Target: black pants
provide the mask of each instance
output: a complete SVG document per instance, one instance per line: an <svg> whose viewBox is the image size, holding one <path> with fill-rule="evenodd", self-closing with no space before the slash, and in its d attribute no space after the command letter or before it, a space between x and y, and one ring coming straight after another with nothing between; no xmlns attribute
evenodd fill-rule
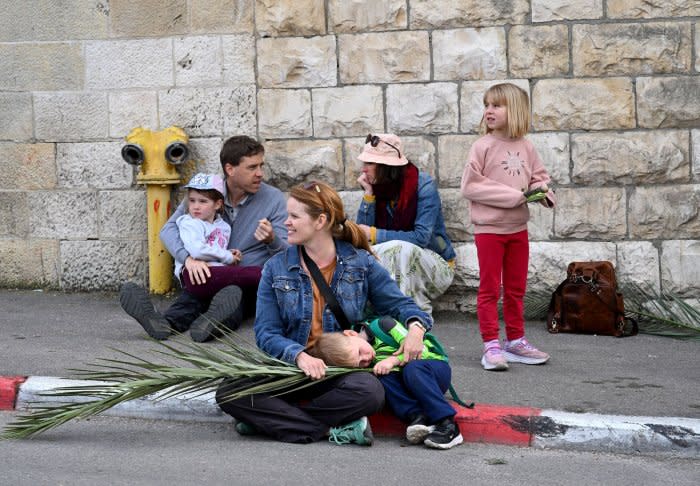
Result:
<svg viewBox="0 0 700 486"><path fill-rule="evenodd" d="M163 315L173 329L179 332L186 332L190 327L194 320L207 311L211 302L211 298L207 299L201 299L196 297L183 289L180 294ZM255 306L257 286L253 287L242 287L243 292L240 307L236 310L236 315L221 324L232 330L237 329L244 318L255 313Z"/></svg>
<svg viewBox="0 0 700 486"><path fill-rule="evenodd" d="M239 420L255 426L261 433L283 442L300 443L308 443L319 440L327 435L330 427L346 424L363 416L371 415L380 411L384 403L384 388L375 376L367 372L355 372L320 382L304 389L275 397L267 395L256 395L226 402L226 391L235 386L235 380L225 380L216 392L216 400L223 411Z"/></svg>

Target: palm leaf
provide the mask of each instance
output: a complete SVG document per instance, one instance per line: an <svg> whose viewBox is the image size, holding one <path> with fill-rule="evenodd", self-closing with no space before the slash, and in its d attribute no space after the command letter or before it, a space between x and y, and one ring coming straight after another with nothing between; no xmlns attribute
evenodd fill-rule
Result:
<svg viewBox="0 0 700 486"><path fill-rule="evenodd" d="M27 414L20 415L15 421L8 424L0 435L0 439L20 439L30 437L75 419L81 419L101 413L123 402L150 396L157 401L178 396L196 397L216 390L223 379L234 378L241 385L232 389L225 399L232 400L259 393L278 394L302 388L314 384L297 366L274 358L233 332L217 339L217 344L201 344L186 340L182 335L169 343L157 341L161 348L151 351L152 357L138 357L127 352L114 349L125 359L101 359L83 369L71 369L79 378L95 382L89 384L56 388L40 395L55 397L85 397L86 401L33 406ZM326 379L352 372L368 370L355 368L329 367L326 371Z"/></svg>

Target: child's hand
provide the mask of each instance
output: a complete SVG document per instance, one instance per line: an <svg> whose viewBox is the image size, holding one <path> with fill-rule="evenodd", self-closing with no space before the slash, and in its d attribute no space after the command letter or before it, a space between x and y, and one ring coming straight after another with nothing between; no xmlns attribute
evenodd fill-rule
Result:
<svg viewBox="0 0 700 486"><path fill-rule="evenodd" d="M393 357L389 357L375 364L373 370L374 374L380 376L389 374L392 370L392 369L398 365L398 359Z"/></svg>
<svg viewBox="0 0 700 486"><path fill-rule="evenodd" d="M242 258L242 253L237 249L231 249L230 251L233 257L233 262L229 265L235 265L239 264Z"/></svg>
<svg viewBox="0 0 700 486"><path fill-rule="evenodd" d="M523 194L526 199L527 203L535 202L540 201L546 198L547 193L549 189L545 184L544 186L532 189L523 193Z"/></svg>

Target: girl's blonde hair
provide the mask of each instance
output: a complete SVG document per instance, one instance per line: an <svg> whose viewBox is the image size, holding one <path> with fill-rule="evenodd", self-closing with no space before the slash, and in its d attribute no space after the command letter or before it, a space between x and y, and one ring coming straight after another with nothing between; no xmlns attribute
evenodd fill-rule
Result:
<svg viewBox="0 0 700 486"><path fill-rule="evenodd" d="M502 83L491 86L485 93L483 98L484 106L489 102L505 106L507 114L507 133L509 138L518 138L522 137L528 133L531 120L528 94L521 88L511 83ZM484 134L492 132L487 126L483 116L480 125L480 131Z"/></svg>
<svg viewBox="0 0 700 486"><path fill-rule="evenodd" d="M354 247L364 249L372 253L369 243L365 234L359 226L346 218L342 201L338 193L328 184L317 181L312 181L305 184L297 185L290 190L289 196L303 204L310 216L317 218L322 214L326 214L331 232L333 237L351 243Z"/></svg>
<svg viewBox="0 0 700 486"><path fill-rule="evenodd" d="M323 332L315 342L313 347L307 350L309 354L324 361L328 365L346 367L353 367L357 364L353 360L352 350L349 345L350 341L347 336L340 332L333 332L327 333Z"/></svg>

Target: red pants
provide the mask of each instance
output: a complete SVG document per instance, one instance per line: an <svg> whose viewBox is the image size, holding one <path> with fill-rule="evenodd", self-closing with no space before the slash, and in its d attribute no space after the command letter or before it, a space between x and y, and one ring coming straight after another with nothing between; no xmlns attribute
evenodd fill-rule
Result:
<svg viewBox="0 0 700 486"><path fill-rule="evenodd" d="M477 316L483 341L487 342L499 338L498 302L501 292L501 284L503 289L503 315L505 323L506 340L515 340L524 336L523 301L526 289L529 253L528 232L525 230L514 234L494 234L488 233L476 234L475 238L480 272L480 282L477 299Z"/></svg>
<svg viewBox="0 0 700 486"><path fill-rule="evenodd" d="M213 266L209 267L211 275L204 284L198 285L191 280L187 270L183 268L182 275L182 282L185 289L191 294L201 299L210 299L221 289L229 285L236 285L242 288L251 287L257 287L261 278L261 267L257 266L251 266L225 265L223 266Z"/></svg>

